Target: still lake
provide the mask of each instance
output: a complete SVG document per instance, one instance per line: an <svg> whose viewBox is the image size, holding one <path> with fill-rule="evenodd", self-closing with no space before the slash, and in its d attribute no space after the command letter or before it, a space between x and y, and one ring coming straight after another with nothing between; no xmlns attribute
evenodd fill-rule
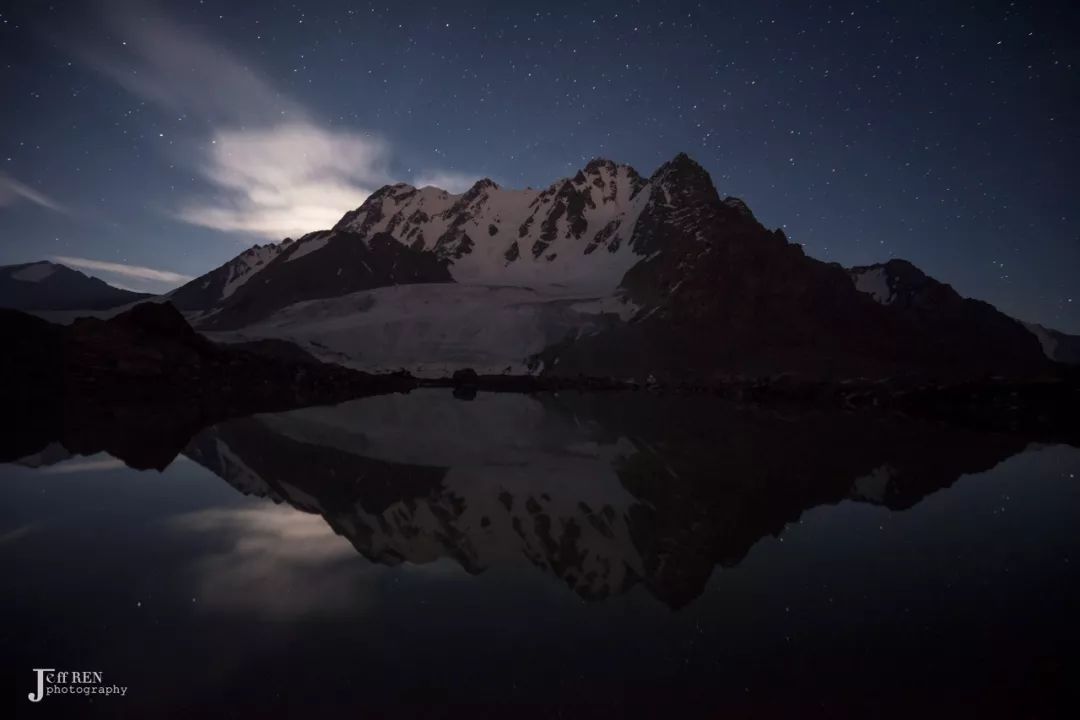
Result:
<svg viewBox="0 0 1080 720"><path fill-rule="evenodd" d="M426 390L228 421L196 432L164 470L135 470L108 453L72 456L59 443L0 467L0 606L5 674L18 717L271 717L345 713L357 717L527 716L558 717L878 716L1057 717L1076 674L1077 565L1080 555L1080 450L1005 433L991 434L871 414L756 407L648 393L453 396L448 390ZM124 697L48 697L31 704L36 668L95 671L128 691Z"/></svg>

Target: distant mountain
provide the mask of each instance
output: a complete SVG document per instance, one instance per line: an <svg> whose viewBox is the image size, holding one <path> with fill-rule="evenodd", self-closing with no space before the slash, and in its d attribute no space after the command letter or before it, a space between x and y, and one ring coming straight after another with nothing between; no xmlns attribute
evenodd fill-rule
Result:
<svg viewBox="0 0 1080 720"><path fill-rule="evenodd" d="M1073 365L1080 365L1080 336L1067 334L1033 323L1025 323L1026 327L1037 337L1047 357L1058 362Z"/></svg>
<svg viewBox="0 0 1080 720"><path fill-rule="evenodd" d="M253 249L175 292L171 298L182 308L201 311L197 326L224 339L281 338L292 340L324 359L369 370L406 369L419 374L445 374L467 366L481 371L705 380L790 374L811 378L1037 375L1049 368L1039 342L1026 327L985 303L965 299L911 267L894 261L886 271L904 275L915 293L903 301L874 302L874 268L846 269L809 258L781 232L764 228L741 199L719 196L707 172L682 153L646 178L628 166L601 159L542 190L509 190L485 178L460 195L402 184L384 186L328 230L313 232L295 241Z"/></svg>
<svg viewBox="0 0 1080 720"><path fill-rule="evenodd" d="M1015 332L1014 320L1005 316L987 303L962 297L950 286L934 279L906 260L893 259L888 262L850 268L849 273L857 289L873 298L877 302L903 313L922 325L933 325L942 333L955 333L967 338L967 342L978 342L978 334ZM1019 323L1037 338L1047 358L1065 364L1080 364L1080 337L1067 335L1035 324Z"/></svg>
<svg viewBox="0 0 1080 720"><path fill-rule="evenodd" d="M0 307L24 310L101 310L128 304L150 296L146 293L139 293L114 287L97 278L89 276L60 264L46 261L0 267Z"/></svg>

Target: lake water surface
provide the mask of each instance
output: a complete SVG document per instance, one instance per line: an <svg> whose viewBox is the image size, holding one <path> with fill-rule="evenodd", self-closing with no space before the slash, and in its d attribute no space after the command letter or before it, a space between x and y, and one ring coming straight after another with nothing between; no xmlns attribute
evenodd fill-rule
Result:
<svg viewBox="0 0 1080 720"><path fill-rule="evenodd" d="M0 551L5 672L19 717L304 717L331 712L357 717L530 716L555 717L884 716L1057 717L1075 675L1080 449L1006 434L989 434L869 415L740 407L715 401L638 394L531 396L482 393L470 401L432 390L229 421L198 432L164 470L134 470L109 453L73 457L59 444L0 468ZM36 667L95 671L128 690L125 697L48 697L30 704Z"/></svg>

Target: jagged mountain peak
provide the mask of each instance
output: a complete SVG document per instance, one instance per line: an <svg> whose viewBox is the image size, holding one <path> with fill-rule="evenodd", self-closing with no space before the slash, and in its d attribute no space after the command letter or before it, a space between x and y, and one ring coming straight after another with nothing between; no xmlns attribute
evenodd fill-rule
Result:
<svg viewBox="0 0 1080 720"><path fill-rule="evenodd" d="M720 198L709 174L703 167L684 153L680 153L671 160L660 166L648 180L657 201L665 205L683 207L700 206L719 207Z"/></svg>
<svg viewBox="0 0 1080 720"><path fill-rule="evenodd" d="M647 183L632 167L602 158L594 158L581 170L540 190L503 188L488 178L477 181L465 193L453 194L434 187L417 188L403 183L385 186L371 195L360 207L345 214L332 230L354 234L365 240L383 232L414 250L433 253L452 264L454 277L460 280L530 285L557 282L577 287L583 283L613 288L633 260L633 253L624 253L637 215L646 199L639 195ZM613 256L626 254L626 258L612 264Z"/></svg>
<svg viewBox="0 0 1080 720"><path fill-rule="evenodd" d="M471 186L470 191L481 192L488 189L498 189L501 187L490 178L485 177L478 180Z"/></svg>
<svg viewBox="0 0 1080 720"><path fill-rule="evenodd" d="M927 277L914 263L902 258L891 258L885 261L862 266L856 266L852 267L852 271L864 271L879 268L884 268L895 274L905 274L914 277L922 278Z"/></svg>
<svg viewBox="0 0 1080 720"><path fill-rule="evenodd" d="M723 206L732 210L734 210L742 216L752 219L754 218L753 213L745 201L740 198L730 196L726 196L722 201Z"/></svg>
<svg viewBox="0 0 1080 720"><path fill-rule="evenodd" d="M697 162L684 152L680 152L670 160L662 164L649 179L653 182L663 182L673 180L694 180L712 182L708 172Z"/></svg>
<svg viewBox="0 0 1080 720"><path fill-rule="evenodd" d="M595 174L603 171L614 172L619 164L609 159L601 157L594 157L586 164L583 170L587 174Z"/></svg>

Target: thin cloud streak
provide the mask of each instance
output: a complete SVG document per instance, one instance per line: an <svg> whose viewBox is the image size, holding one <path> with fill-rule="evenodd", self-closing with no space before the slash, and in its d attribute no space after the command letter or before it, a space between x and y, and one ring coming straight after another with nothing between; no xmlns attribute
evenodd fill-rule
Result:
<svg viewBox="0 0 1080 720"><path fill-rule="evenodd" d="M158 8L113 3L105 15L111 35L124 38L124 44L94 44L73 35L70 43L78 59L127 90L164 110L188 114L205 122L211 134L183 156L209 184L212 191L184 202L168 213L183 222L224 232L237 232L273 240L330 227L347 211L359 206L375 189L393 180L388 170L392 148L375 134L327 127L293 99L276 89L273 83L240 58L201 35L168 19ZM469 176L432 169L419 178L429 185L436 181L449 183L451 192L464 189Z"/></svg>
<svg viewBox="0 0 1080 720"><path fill-rule="evenodd" d="M262 130L218 131L198 171L219 190L211 200L190 202L177 213L178 218L189 223L223 231L238 231L276 240L330 227L348 210L361 204L374 189L389 180L386 168L389 152L387 145L375 136L324 129L309 123L290 123Z"/></svg>
<svg viewBox="0 0 1080 720"><path fill-rule="evenodd" d="M134 265L67 256L53 256L51 260L75 268L109 273L126 277L163 283L172 284L182 283L190 281L193 277L175 272Z"/></svg>
<svg viewBox="0 0 1080 720"><path fill-rule="evenodd" d="M43 475L58 475L105 471L124 468L125 464L121 460L111 457L94 459L70 461L40 468L38 472Z"/></svg>
<svg viewBox="0 0 1080 720"><path fill-rule="evenodd" d="M66 214L68 209L48 196L4 174L0 174L0 207L12 205L24 200L53 211Z"/></svg>
<svg viewBox="0 0 1080 720"><path fill-rule="evenodd" d="M165 13L153 5L113 2L106 6L105 18L112 35L125 39L122 43L95 43L80 37L71 37L69 45L83 62L133 94L165 109L194 115L214 126L265 125L268 118L302 118L306 115L300 106L273 88L271 84L233 54L187 28L168 19Z"/></svg>

